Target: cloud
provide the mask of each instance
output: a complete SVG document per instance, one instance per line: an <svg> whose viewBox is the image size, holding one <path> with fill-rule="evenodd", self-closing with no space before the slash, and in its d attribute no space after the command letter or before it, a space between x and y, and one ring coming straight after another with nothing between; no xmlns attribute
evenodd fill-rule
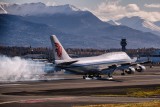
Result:
<svg viewBox="0 0 160 107"><path fill-rule="evenodd" d="M138 16L144 19L150 21L154 21L152 22L157 21L159 21L160 19L160 12L148 12L144 11L140 11L138 12L128 13L127 16L130 17L134 16Z"/></svg>
<svg viewBox="0 0 160 107"><path fill-rule="evenodd" d="M46 1L46 6L56 6L57 5L56 2L51 1L53 2L49 1L47 3Z"/></svg>
<svg viewBox="0 0 160 107"><path fill-rule="evenodd" d="M160 4L145 4L144 7L151 8L160 8Z"/></svg>
<svg viewBox="0 0 160 107"><path fill-rule="evenodd" d="M119 5L118 6L119 1L113 1L115 2L111 1L107 1L102 3L101 3L96 10L92 10L94 11L91 10L92 12L101 19L103 20L114 19L118 19L124 16L123 14L127 13L125 11L125 7L123 7ZM118 13L122 12L121 13L121 14Z"/></svg>
<svg viewBox="0 0 160 107"><path fill-rule="evenodd" d="M118 5L118 1L114 2L105 2L101 3L98 7L98 11L101 12L110 13L111 12L115 12L119 10L120 11L124 11L124 8L123 7Z"/></svg>
<svg viewBox="0 0 160 107"><path fill-rule="evenodd" d="M129 4L126 6L126 10L130 11L134 11L132 12L136 11L140 11L140 8L135 4Z"/></svg>
<svg viewBox="0 0 160 107"><path fill-rule="evenodd" d="M94 14L102 20L104 21L113 20L117 20L121 18L126 17L139 16L144 19L151 21L159 21L160 19L160 12L156 11L152 12L145 11L140 9L137 4L129 4L125 6L120 5L120 1L112 1L108 0L104 2L103 2L99 5L98 5L97 9L93 10L89 10Z"/></svg>

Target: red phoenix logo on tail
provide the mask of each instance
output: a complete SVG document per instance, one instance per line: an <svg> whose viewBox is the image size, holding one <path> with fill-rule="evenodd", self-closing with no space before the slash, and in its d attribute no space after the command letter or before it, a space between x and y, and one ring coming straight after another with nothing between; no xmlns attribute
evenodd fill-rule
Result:
<svg viewBox="0 0 160 107"><path fill-rule="evenodd" d="M55 43L55 48L56 46L55 51L57 52L57 56L60 58L62 55L62 47L57 43Z"/></svg>

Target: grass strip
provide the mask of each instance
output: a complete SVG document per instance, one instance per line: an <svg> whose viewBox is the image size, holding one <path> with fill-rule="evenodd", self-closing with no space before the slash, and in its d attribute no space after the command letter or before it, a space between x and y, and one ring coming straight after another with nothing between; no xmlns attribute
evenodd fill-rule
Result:
<svg viewBox="0 0 160 107"><path fill-rule="evenodd" d="M160 101L151 101L149 102L135 103L129 103L125 104L127 103L123 104L104 104L92 105L78 106L73 106L76 107L160 107Z"/></svg>

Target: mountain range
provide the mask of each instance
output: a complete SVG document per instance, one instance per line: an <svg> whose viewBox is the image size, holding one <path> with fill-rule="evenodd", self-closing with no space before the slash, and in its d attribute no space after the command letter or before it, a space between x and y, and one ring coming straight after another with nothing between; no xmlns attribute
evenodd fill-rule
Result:
<svg viewBox="0 0 160 107"><path fill-rule="evenodd" d="M29 3L18 5L20 4L8 4L2 3L4 4L0 4L0 41L0 45L13 46L23 46L44 47L51 47L49 36L55 34L59 38L63 45L67 48L96 48L101 49L116 48L120 48L120 41L122 38L126 38L128 42L127 48L136 48L151 47L155 47L160 48L160 36L152 32L148 31L144 31L130 27L122 23L123 19L116 22L120 25L113 25L102 21L89 11L83 11L79 9L74 6L67 4L68 5L52 6L47 6L42 3ZM154 24L157 26L159 25Z"/></svg>
<svg viewBox="0 0 160 107"><path fill-rule="evenodd" d="M160 36L160 29L159 22L154 22L148 21L137 16L132 16L134 17L125 17L119 20L113 21L111 20L107 22L113 25L122 25L127 26L131 28L145 32L150 32L152 33Z"/></svg>
<svg viewBox="0 0 160 107"><path fill-rule="evenodd" d="M156 25L160 27L160 21L158 21L154 23Z"/></svg>
<svg viewBox="0 0 160 107"><path fill-rule="evenodd" d="M0 13L5 13L24 16L25 15L34 15L45 14L49 14L62 13L69 14L73 13L77 11L79 11L81 10L72 5L67 4L62 6L47 6L43 3L39 2L37 3L27 3L19 5L20 4L13 4L1 3L0 6Z"/></svg>

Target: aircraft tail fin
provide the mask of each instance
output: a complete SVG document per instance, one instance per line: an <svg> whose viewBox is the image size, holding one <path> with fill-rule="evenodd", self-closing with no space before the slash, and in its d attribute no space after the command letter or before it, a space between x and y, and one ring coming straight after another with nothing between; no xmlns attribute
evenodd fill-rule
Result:
<svg viewBox="0 0 160 107"><path fill-rule="evenodd" d="M55 35L53 35L50 37L53 49L54 57L55 60L66 60L71 59L61 44Z"/></svg>

